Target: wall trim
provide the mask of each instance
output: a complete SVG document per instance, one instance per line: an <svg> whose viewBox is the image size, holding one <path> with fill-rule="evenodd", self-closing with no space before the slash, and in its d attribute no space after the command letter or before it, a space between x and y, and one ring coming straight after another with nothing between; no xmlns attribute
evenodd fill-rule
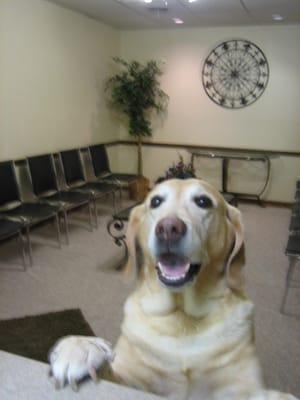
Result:
<svg viewBox="0 0 300 400"><path fill-rule="evenodd" d="M288 157L295 157L300 158L300 152L284 151L279 151L262 149L240 148L225 147L209 146L204 146L197 144L190 144L166 142L148 141L142 141L142 145L148 147L171 148L178 148L190 150L197 149L199 150L214 151L236 152L241 153L266 154L264 155L270 156L270 158L283 156ZM80 147L80 151L84 151L90 146L96 144L103 144L108 147L112 147L121 145L130 146L137 146L137 142L130 140L114 140L107 142L95 143ZM21 164L24 162L25 158L23 159L14 159L16 164ZM57 155L58 151L50 152ZM64 148L60 151L68 150ZM46 152L43 153L46 154Z"/></svg>
<svg viewBox="0 0 300 400"><path fill-rule="evenodd" d="M147 146L167 148L184 148L190 150L194 149L198 149L210 151L220 151L235 152L244 153L265 154L271 157L274 156L300 157L300 152L288 151L279 151L263 149L241 148L224 147L212 146L204 146L197 144L189 144L169 142L146 141L142 141L142 146ZM118 141L111 142L107 145L111 146L118 145L122 145L137 146L136 142L128 140L116 140Z"/></svg>

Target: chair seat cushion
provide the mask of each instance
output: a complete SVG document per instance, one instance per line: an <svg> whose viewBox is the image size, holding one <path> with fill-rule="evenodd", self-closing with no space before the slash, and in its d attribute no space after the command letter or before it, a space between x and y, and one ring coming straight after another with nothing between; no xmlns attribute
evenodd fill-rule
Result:
<svg viewBox="0 0 300 400"><path fill-rule="evenodd" d="M300 232L300 215L296 216L295 216L291 218L290 223L289 230L292 231L297 231L299 230Z"/></svg>
<svg viewBox="0 0 300 400"><path fill-rule="evenodd" d="M298 202L294 204L292 208L292 215L300 215L300 202Z"/></svg>
<svg viewBox="0 0 300 400"><path fill-rule="evenodd" d="M137 203L135 204L130 206L114 214L113 217L114 220L124 221L128 221L131 212L133 208L137 206L142 203Z"/></svg>
<svg viewBox="0 0 300 400"><path fill-rule="evenodd" d="M7 214L13 216L17 216L24 217L33 223L49 219L55 216L60 209L60 206L55 206L37 203L22 203L21 205L14 209L8 211Z"/></svg>
<svg viewBox="0 0 300 400"><path fill-rule="evenodd" d="M91 183L87 183L84 185L79 187L78 189L82 190L87 193L91 193L91 192L96 195L99 194L107 194L112 192L116 190L116 186L112 184L108 183L96 182L89 182Z"/></svg>
<svg viewBox="0 0 300 400"><path fill-rule="evenodd" d="M21 222L13 221L2 219L0 219L0 240L8 237L18 233L22 229L23 225Z"/></svg>
<svg viewBox="0 0 300 400"><path fill-rule="evenodd" d="M102 178L105 180L115 180L127 183L131 183L137 180L138 179L138 175L134 174L118 173L112 173Z"/></svg>
<svg viewBox="0 0 300 400"><path fill-rule="evenodd" d="M293 255L297 256L298 254L300 257L300 235L290 235L288 241L286 249L286 253L289 255Z"/></svg>
<svg viewBox="0 0 300 400"><path fill-rule="evenodd" d="M47 197L47 200L56 202L60 202L69 203L73 205L79 204L83 204L89 201L90 196L86 193L84 193L73 191L63 191L56 193L53 195Z"/></svg>

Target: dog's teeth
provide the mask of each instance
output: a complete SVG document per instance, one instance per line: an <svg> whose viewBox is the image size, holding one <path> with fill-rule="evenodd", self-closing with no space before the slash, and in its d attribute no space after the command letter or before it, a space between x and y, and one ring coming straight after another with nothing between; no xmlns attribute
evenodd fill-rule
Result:
<svg viewBox="0 0 300 400"><path fill-rule="evenodd" d="M185 269L187 270L179 276L171 276L165 273L164 269L161 263L159 262L158 261L157 267L160 271L161 275L165 278L171 281L177 281L185 278L186 277L186 273L187 272L189 268Z"/></svg>
<svg viewBox="0 0 300 400"><path fill-rule="evenodd" d="M179 277L175 277L167 275L163 272L162 273L163 277L169 280L175 281L178 280L185 278L185 274L180 275Z"/></svg>

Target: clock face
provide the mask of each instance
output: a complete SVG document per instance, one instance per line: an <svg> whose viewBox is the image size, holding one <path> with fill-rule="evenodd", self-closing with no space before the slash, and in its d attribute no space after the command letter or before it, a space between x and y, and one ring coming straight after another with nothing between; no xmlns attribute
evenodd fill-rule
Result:
<svg viewBox="0 0 300 400"><path fill-rule="evenodd" d="M267 60L262 51L254 44L248 41L242 40L230 40L219 45L209 54L204 63L202 74L202 79L204 88L207 94L214 102L223 107L235 109L244 107L249 105L258 99L262 94L267 86L269 74L269 68Z"/></svg>

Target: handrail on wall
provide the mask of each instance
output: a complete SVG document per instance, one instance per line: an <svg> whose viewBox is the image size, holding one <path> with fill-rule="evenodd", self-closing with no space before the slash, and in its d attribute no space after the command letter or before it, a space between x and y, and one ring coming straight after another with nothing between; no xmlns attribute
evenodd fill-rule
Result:
<svg viewBox="0 0 300 400"><path fill-rule="evenodd" d="M210 146L204 146L197 144L172 143L170 142L144 141L143 140L142 145L147 147L149 146L153 147L170 148L179 148L189 150L204 150L209 151L216 152L220 151L229 153L232 152L246 154L244 153L263 154L271 158L275 156L296 157L300 157L300 152L288 151L283 151L260 149L238 148ZM135 146L138 144L132 140L115 140L115 141L100 143L110 147L121 145ZM20 164L24 163L24 159L14 159L15 163ZM91 144L81 147L80 150L85 151ZM28 156L39 155L37 154L31 154ZM65 150L69 150L67 149L60 149L60 151ZM56 153L56 150L50 153Z"/></svg>
<svg viewBox="0 0 300 400"><path fill-rule="evenodd" d="M205 146L197 144L171 143L173 142L142 141L143 146L161 147L170 148L184 148L188 150L202 150L213 151L218 152L219 151L239 153L243 153L264 154L270 157L277 156L300 157L300 152L288 151L271 150L263 149L241 148L237 148L213 146ZM135 146L137 142L128 140L120 140L106 144L110 146L119 145L124 145Z"/></svg>

